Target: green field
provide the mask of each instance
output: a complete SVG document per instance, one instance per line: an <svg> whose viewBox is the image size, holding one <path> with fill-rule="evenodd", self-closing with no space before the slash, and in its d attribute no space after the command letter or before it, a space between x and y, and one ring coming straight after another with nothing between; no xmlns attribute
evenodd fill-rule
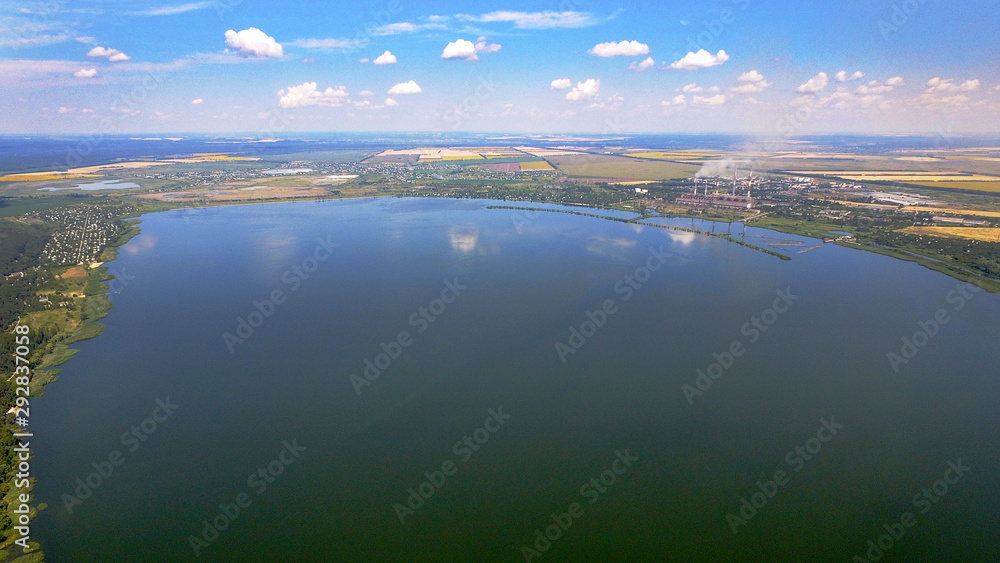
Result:
<svg viewBox="0 0 1000 563"><path fill-rule="evenodd" d="M907 184L924 187L928 187L938 189L944 189L974 191L995 194L1000 194L1000 182L948 182L908 182Z"/></svg>
<svg viewBox="0 0 1000 563"><path fill-rule="evenodd" d="M32 211L41 211L58 207L91 201L89 195L57 195L32 197L0 198L0 217L11 217Z"/></svg>
<svg viewBox="0 0 1000 563"><path fill-rule="evenodd" d="M604 155L549 156L548 160L561 171L571 176L597 178L611 178L633 180L672 180L692 177L699 170L701 166L660 161L646 160Z"/></svg>

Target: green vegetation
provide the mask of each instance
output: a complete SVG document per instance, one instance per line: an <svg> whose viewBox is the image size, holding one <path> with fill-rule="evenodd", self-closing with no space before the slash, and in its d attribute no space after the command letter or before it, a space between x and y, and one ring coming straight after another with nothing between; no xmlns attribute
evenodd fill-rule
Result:
<svg viewBox="0 0 1000 563"><path fill-rule="evenodd" d="M15 325L29 326L31 381L30 388L32 397L42 396L45 385L55 380L60 370L52 369L70 359L77 352L68 347L73 343L95 337L101 333L103 326L99 322L112 307L102 282L112 279L105 267L89 270L82 277L55 276L67 273L70 268L45 265L42 255L43 248L64 224L24 216L0 220L0 266L5 275L21 273L3 282L0 290L0 373L14 373ZM0 459L0 488L2 495L0 506L0 549L10 548L15 537L10 518L17 495L26 491L14 487L13 434L18 428L9 420L0 431L0 445L4 454ZM118 247L140 232L136 223L130 223L101 252L100 259L106 262L116 258ZM15 394L12 379L0 384L0 406L5 412L14 405ZM114 202L97 210L122 214L118 221L132 208ZM42 555L39 550L16 561L41 561ZM42 213L60 217L61 212L48 210ZM91 204L83 207L93 210Z"/></svg>

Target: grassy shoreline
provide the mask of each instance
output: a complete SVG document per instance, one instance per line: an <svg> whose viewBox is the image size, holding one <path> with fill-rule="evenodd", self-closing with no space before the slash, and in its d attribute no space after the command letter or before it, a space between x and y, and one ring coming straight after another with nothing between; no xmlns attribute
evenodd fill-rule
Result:
<svg viewBox="0 0 1000 563"><path fill-rule="evenodd" d="M106 317L113 305L108 295L109 285L102 283L115 279L104 264L88 273L85 296L78 315L86 315L72 331L58 334L33 354L32 359L42 356L34 364L29 388L31 399L42 397L47 386L56 381L62 370L54 368L69 361L78 351L70 348L72 344L98 337L105 327L99 321ZM10 533L0 544L0 556L5 562L34 563L44 561L44 552L38 540L28 541L32 549L26 552L13 544L18 534L11 528ZM115 260L121 247L141 232L138 221L131 221L126 231L102 251L100 258L105 263ZM27 489L14 487L13 481L4 483L7 493L2 500L3 510L10 512L18 494L29 494L33 500L36 479L31 477ZM38 323L31 322L38 316L38 312L26 314L19 322L30 327L33 332L38 329ZM46 502L30 507L30 515L33 522L38 513L48 508Z"/></svg>

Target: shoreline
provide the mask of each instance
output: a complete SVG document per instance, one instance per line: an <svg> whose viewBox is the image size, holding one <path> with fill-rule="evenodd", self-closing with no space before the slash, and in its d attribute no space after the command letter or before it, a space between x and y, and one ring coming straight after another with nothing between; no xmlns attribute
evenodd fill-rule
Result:
<svg viewBox="0 0 1000 563"><path fill-rule="evenodd" d="M73 344L98 337L106 326L100 323L108 314L113 306L108 294L111 285L104 283L115 279L109 272L107 264L117 259L120 248L141 232L140 219L125 217L130 224L127 230L101 252L102 264L88 272L87 286L93 285L100 288L97 292L85 295L80 310L89 314L73 331L58 334L51 340L51 349L44 351L37 365L33 366L29 389L32 400L43 397L47 386L57 381L62 370L57 368L73 358L79 351L68 347ZM44 550L37 540L27 542L33 548L26 552L14 544L16 533L4 539L0 548L6 562L31 563L44 561ZM28 488L14 488L14 482L5 483L9 492L4 498L4 505L12 504L14 492L33 496L36 478L30 477ZM49 508L47 502L29 507L32 523L39 513ZM29 325L33 332L38 328ZM34 459L33 454L29 461Z"/></svg>

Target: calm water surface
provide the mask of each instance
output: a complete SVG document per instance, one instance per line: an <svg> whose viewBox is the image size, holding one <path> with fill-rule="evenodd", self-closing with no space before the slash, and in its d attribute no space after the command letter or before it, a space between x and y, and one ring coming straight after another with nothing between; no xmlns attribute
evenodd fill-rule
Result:
<svg viewBox="0 0 1000 563"><path fill-rule="evenodd" d="M113 306L101 337L78 345L80 352L35 405L36 497L49 505L32 527L52 561L181 560L196 558L190 537L200 537L200 559L238 561L523 561L525 545L546 560L749 561L851 561L909 511L915 520L887 550L887 561L1000 561L1000 531L996 526L1000 432L997 338L1000 300L985 293L959 298L956 281L912 264L830 245L803 254L790 247L790 263L716 238L563 214L488 209L481 200L377 200L243 206L150 214L114 264ZM950 317L896 373L887 358L942 308ZM777 239L815 241L748 228L746 241L762 246ZM957 461L968 467L947 490L933 487ZM68 511L67 500L89 478L99 485ZM913 503L925 487L936 500Z"/></svg>

